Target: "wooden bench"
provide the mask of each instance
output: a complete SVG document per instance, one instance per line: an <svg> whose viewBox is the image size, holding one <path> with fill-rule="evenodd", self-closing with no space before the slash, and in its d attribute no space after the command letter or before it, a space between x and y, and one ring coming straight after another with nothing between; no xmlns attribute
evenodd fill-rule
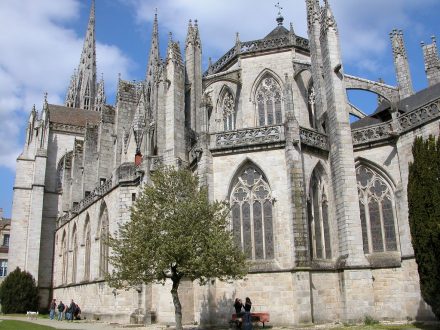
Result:
<svg viewBox="0 0 440 330"><path fill-rule="evenodd" d="M252 322L257 322L262 323L264 329L265 323L270 322L270 314L267 312L253 312L249 314L251 314L251 318ZM234 313L232 315L230 323L234 323L237 327L244 322L242 322L242 317L245 314L238 316Z"/></svg>

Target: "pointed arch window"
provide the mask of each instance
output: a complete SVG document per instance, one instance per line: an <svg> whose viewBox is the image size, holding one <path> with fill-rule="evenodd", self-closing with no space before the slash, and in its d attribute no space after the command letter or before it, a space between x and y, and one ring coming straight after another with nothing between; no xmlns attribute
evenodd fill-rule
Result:
<svg viewBox="0 0 440 330"><path fill-rule="evenodd" d="M229 90L226 90L223 95L221 102L221 108L223 120L224 131L228 131L235 130L235 122L236 118L235 107L235 102L234 98L232 94Z"/></svg>
<svg viewBox="0 0 440 330"><path fill-rule="evenodd" d="M108 237L109 231L109 225L108 212L107 207L105 207L101 215L100 224L100 248L99 271L99 277L102 278L108 271L108 264L109 248L107 244L106 243L106 238Z"/></svg>
<svg viewBox="0 0 440 330"><path fill-rule="evenodd" d="M312 174L309 191L309 195L307 203L307 207L309 226L310 239L311 255L313 259L331 259L332 257L330 234L329 216L328 207L328 200L326 192L326 188L322 176L316 168Z"/></svg>
<svg viewBox="0 0 440 330"><path fill-rule="evenodd" d="M308 112L309 118L309 123L311 128L316 128L316 94L315 89L313 85L313 83L312 82L308 90L307 97Z"/></svg>
<svg viewBox="0 0 440 330"><path fill-rule="evenodd" d="M242 248L248 259L254 260L273 259L274 255L273 224L273 200L271 190L267 181L261 171L254 164L249 164L242 169L234 181L230 197L230 201L232 208L232 227L234 239L237 245Z"/></svg>
<svg viewBox="0 0 440 330"><path fill-rule="evenodd" d="M257 121L259 126L271 125L278 124L282 124L282 108L281 99L282 97L281 88L277 81L270 74L266 74L263 78L258 87L256 91L257 117Z"/></svg>
<svg viewBox="0 0 440 330"><path fill-rule="evenodd" d="M392 189L387 183L377 172L370 168L360 164L356 169L357 182L359 198L359 203L361 220L363 244L364 253L369 254L369 253L389 251L397 251L397 240L394 210L394 197Z"/></svg>
<svg viewBox="0 0 440 330"><path fill-rule="evenodd" d="M72 283L76 283L77 266L78 252L78 239L76 227L74 227L74 229L72 237L72 277Z"/></svg>
<svg viewBox="0 0 440 330"><path fill-rule="evenodd" d="M67 283L68 263L68 254L67 241L67 237L66 232L64 232L62 238L61 248L62 254L62 283L65 284Z"/></svg>
<svg viewBox="0 0 440 330"><path fill-rule="evenodd" d="M84 280L88 281L89 279L90 281L90 275L91 245L91 232L89 218L87 217L85 229L85 249L84 270Z"/></svg>

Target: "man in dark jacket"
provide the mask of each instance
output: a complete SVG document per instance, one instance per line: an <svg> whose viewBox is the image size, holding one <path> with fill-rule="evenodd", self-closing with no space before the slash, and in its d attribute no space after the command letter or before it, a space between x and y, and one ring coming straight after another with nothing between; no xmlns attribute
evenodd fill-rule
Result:
<svg viewBox="0 0 440 330"><path fill-rule="evenodd" d="M64 314L65 306L61 300L58 306L58 319L60 322L63 318Z"/></svg>

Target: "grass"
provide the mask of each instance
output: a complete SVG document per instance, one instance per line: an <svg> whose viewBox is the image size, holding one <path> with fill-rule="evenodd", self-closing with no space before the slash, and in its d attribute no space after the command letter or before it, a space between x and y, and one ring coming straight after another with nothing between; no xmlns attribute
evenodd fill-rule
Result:
<svg viewBox="0 0 440 330"><path fill-rule="evenodd" d="M425 324L421 322L416 322L411 324L393 325L378 324L366 325L358 325L348 326L350 325L331 329L334 330L346 330L350 329L357 330L401 330L410 329L433 330L439 330L439 324Z"/></svg>
<svg viewBox="0 0 440 330"><path fill-rule="evenodd" d="M24 330L22 329L31 330L44 330L57 329L52 327L35 324L28 322L12 320L0 320L0 330Z"/></svg>

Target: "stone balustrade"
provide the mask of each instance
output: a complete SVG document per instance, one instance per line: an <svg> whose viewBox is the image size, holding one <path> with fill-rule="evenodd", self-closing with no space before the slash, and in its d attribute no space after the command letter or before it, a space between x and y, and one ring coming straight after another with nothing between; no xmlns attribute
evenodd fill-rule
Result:
<svg viewBox="0 0 440 330"><path fill-rule="evenodd" d="M329 150L328 141L328 139L326 135L313 130L302 127L300 127L300 139L301 143L306 145L327 151Z"/></svg>

